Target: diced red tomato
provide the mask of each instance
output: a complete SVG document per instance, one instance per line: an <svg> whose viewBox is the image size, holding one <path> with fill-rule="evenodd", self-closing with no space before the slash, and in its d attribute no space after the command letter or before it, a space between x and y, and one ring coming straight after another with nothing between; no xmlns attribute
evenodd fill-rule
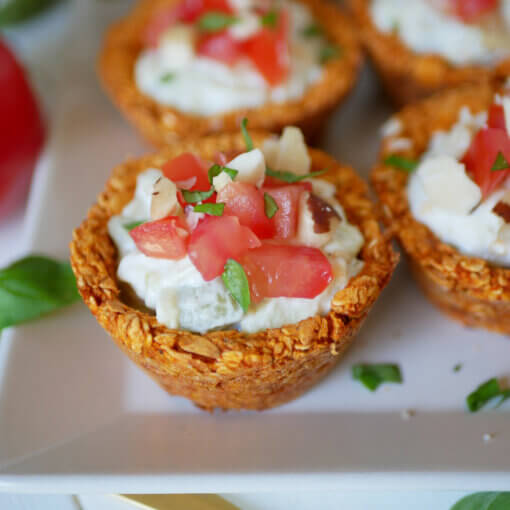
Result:
<svg viewBox="0 0 510 510"><path fill-rule="evenodd" d="M247 250L258 247L261 243L255 234L248 228L241 225L238 217L224 215L218 217L208 216L199 223L191 235L188 252L190 259L206 281L212 280L223 273L225 264L228 259L238 260Z"/></svg>
<svg viewBox="0 0 510 510"><path fill-rule="evenodd" d="M22 68L11 51L0 39L0 116L3 126L0 138L0 219L23 201L27 193L36 160L44 140L45 130L39 109L24 72Z"/></svg>
<svg viewBox="0 0 510 510"><path fill-rule="evenodd" d="M165 163L162 168L162 172L167 178L171 180L180 188L195 191L206 191L210 189L210 185L208 177L208 165L202 160L196 156L190 153L184 153Z"/></svg>
<svg viewBox="0 0 510 510"><path fill-rule="evenodd" d="M265 298L287 297L298 298L313 298L324 291L333 278L332 268L326 256L317 248L302 246L264 244L258 248L250 250L242 257L241 262L249 281L252 300L258 302Z"/></svg>
<svg viewBox="0 0 510 510"><path fill-rule="evenodd" d="M506 125L504 109L502 105L494 104L490 107L489 112L488 123L488 127L492 128L506 130Z"/></svg>
<svg viewBox="0 0 510 510"><path fill-rule="evenodd" d="M484 199L498 188L510 174L510 170L491 171L497 158L499 153L502 152L506 160L510 162L510 138L505 130L490 128L486 128L478 132L463 159L467 169L472 175L475 181L480 186Z"/></svg>
<svg viewBox="0 0 510 510"><path fill-rule="evenodd" d="M217 197L217 202L225 203L224 214L238 217L241 224L249 228L261 239L266 239L271 238L276 234L275 223L266 216L265 211L264 197L260 190L251 184L234 181L220 190Z"/></svg>
<svg viewBox="0 0 510 510"><path fill-rule="evenodd" d="M467 23L473 23L479 20L480 17L495 9L499 4L499 0L449 0L453 11L457 17Z"/></svg>
<svg viewBox="0 0 510 510"><path fill-rule="evenodd" d="M145 223L131 230L130 234L136 245L141 252L150 257L177 260L183 258L187 252L187 247L189 240L189 231L186 221L182 217L170 216L160 220Z"/></svg>
<svg viewBox="0 0 510 510"><path fill-rule="evenodd" d="M274 86L279 84L286 79L290 68L290 60L288 44L288 35L290 22L288 13L283 9L279 11L278 22L277 27L264 27L251 38L244 43L244 48L246 56L250 58L259 71L270 85Z"/></svg>
<svg viewBox="0 0 510 510"><path fill-rule="evenodd" d="M236 63L242 55L241 46L229 33L228 31L222 31L222 32L210 35L205 35L199 40L197 48L197 54L220 61L228 65L232 65Z"/></svg>
<svg viewBox="0 0 510 510"><path fill-rule="evenodd" d="M278 210L272 219L275 225L276 231L275 239L288 239L294 237L296 233L298 219L300 198L305 189L305 185L295 184L274 188L263 188L263 190L271 195L278 206Z"/></svg>

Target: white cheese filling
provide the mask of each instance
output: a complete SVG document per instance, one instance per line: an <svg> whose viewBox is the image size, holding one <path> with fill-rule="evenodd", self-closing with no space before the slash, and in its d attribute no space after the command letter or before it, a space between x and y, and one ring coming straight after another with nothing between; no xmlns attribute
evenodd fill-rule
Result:
<svg viewBox="0 0 510 510"><path fill-rule="evenodd" d="M357 228L349 224L341 206L334 198L335 187L324 181L311 179L314 193L330 203L342 218L327 244L321 248L333 266L334 279L322 293L313 299L287 298L264 299L261 303L251 306L246 315L230 295L220 277L206 283L187 255L181 260L167 260L148 257L138 250L124 225L137 221L147 221L150 217L150 208L153 185L162 174L158 169L149 169L139 175L134 199L123 209L121 214L110 219L108 226L109 232L119 251L118 278L131 286L139 298L150 308L155 310L158 321L172 329L180 328L202 333L216 328L235 327L247 332L254 332L267 328L275 328L298 322L314 315L328 313L335 293L344 288L350 279L362 269L364 263L356 258L363 244L363 237Z"/></svg>
<svg viewBox="0 0 510 510"><path fill-rule="evenodd" d="M320 64L320 50L323 43L320 37L307 38L303 34L304 30L315 22L311 14L306 6L290 1L284 0L284 7L289 11L291 20L290 49L290 72L286 81L275 87L270 86L249 59L242 59L235 65L231 67L213 59L196 55L194 46L192 27L181 26L170 29L168 36L163 36L160 46L156 49L146 49L140 55L135 66L135 80L139 89L159 103L174 107L183 112L198 115L215 115L242 108L256 108L268 103L281 103L301 98L309 87L320 80L322 76L322 68ZM230 28L232 36L240 39L253 34L253 17L248 14L239 16L243 22Z"/></svg>
<svg viewBox="0 0 510 510"><path fill-rule="evenodd" d="M489 65L510 55L510 0L501 0L499 12L485 18L481 24L467 24L435 7L433 0L372 0L371 9L372 18L379 30L389 33L395 33L409 48L418 53L428 53L441 55L454 65L478 64Z"/></svg>
<svg viewBox="0 0 510 510"><path fill-rule="evenodd" d="M507 179L503 186L483 201L480 188L466 173L465 165L459 162L469 147L476 132L486 124L487 114L483 112L473 116L467 108L463 108L460 113L458 122L447 132L438 132L431 138L427 152L422 156L419 166L409 179L407 193L411 211L416 219L430 228L441 240L454 246L466 255L475 256L503 266L510 266L510 240L507 235L504 220L492 211L494 207L510 189L510 179Z"/></svg>

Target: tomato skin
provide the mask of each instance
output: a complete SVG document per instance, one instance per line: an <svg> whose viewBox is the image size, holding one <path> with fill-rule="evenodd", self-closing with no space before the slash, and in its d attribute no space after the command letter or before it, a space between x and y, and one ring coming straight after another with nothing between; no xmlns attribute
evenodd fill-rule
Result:
<svg viewBox="0 0 510 510"><path fill-rule="evenodd" d="M205 281L210 281L219 276L223 273L225 264L228 259L238 260L249 249L258 247L261 243L255 234L248 228L240 224L238 217L224 215L219 217L207 216L200 222L192 233L188 249L188 254L192 262L201 274Z"/></svg>
<svg viewBox="0 0 510 510"><path fill-rule="evenodd" d="M502 152L506 160L510 162L510 138L505 130L490 128L486 128L479 131L473 140L470 147L461 161L465 164L467 170L471 173L475 181L481 189L483 198L486 198L502 184L510 174L510 170L495 171L491 171L499 152Z"/></svg>
<svg viewBox="0 0 510 510"><path fill-rule="evenodd" d="M239 60L242 55L241 46L236 40L231 37L228 31L223 31L217 34L205 35L198 41L197 52L198 54L224 63L230 66L234 65Z"/></svg>
<svg viewBox="0 0 510 510"><path fill-rule="evenodd" d="M275 188L263 188L263 192L266 192L273 197L279 209L272 219L275 224L276 232L275 239L288 239L296 236L300 200L302 193L306 190L305 186L298 184L294 184Z"/></svg>
<svg viewBox="0 0 510 510"><path fill-rule="evenodd" d="M162 171L165 176L176 184L180 188L195 191L206 191L210 189L210 185L208 177L208 165L202 160L196 156L190 153L183 153L175 158L166 162L162 167Z"/></svg>
<svg viewBox="0 0 510 510"><path fill-rule="evenodd" d="M0 138L0 219L6 215L22 202L28 190L36 160L44 142L45 134L45 129L38 105L30 87L24 71L14 55L0 37L0 117L4 125Z"/></svg>
<svg viewBox="0 0 510 510"><path fill-rule="evenodd" d="M220 190L217 197L217 202L225 203L224 214L237 217L242 225L249 227L259 239L266 239L274 237L276 233L274 222L266 216L264 198L262 192L253 185L247 183L237 182L232 182Z"/></svg>
<svg viewBox="0 0 510 510"><path fill-rule="evenodd" d="M289 183L279 179L270 176L266 176L263 185L264 188L273 188L284 187L289 185ZM295 185L299 185L305 190L311 192L313 188L311 182L307 181L302 181L294 184Z"/></svg>
<svg viewBox="0 0 510 510"><path fill-rule="evenodd" d="M319 249L310 247L272 244L264 243L260 247L248 251L241 259L241 263L247 275L250 285L251 297L254 302L259 302L265 298L287 297L292 298L313 298L322 293L333 279L333 271L330 263L327 258Z"/></svg>
<svg viewBox="0 0 510 510"><path fill-rule="evenodd" d="M182 259L186 255L189 238L189 230L186 222L182 217L170 216L159 220L145 223L137 227L130 231L130 235L141 252L150 257L156 258L176 260Z"/></svg>
<svg viewBox="0 0 510 510"><path fill-rule="evenodd" d="M449 0L454 13L458 17L463 21L467 23L473 23L479 20L480 17L494 9L498 6L500 0Z"/></svg>
<svg viewBox="0 0 510 510"><path fill-rule="evenodd" d="M278 24L275 28L265 27L244 43L244 52L248 58L250 58L255 66L269 84L273 86L280 84L287 78L290 68L290 60L288 44L288 34L290 21L288 13L284 10L280 10L278 18Z"/></svg>
<svg viewBox="0 0 510 510"><path fill-rule="evenodd" d="M492 104L489 110L488 123L488 127L492 128L505 130L506 128L505 114L503 106L496 104Z"/></svg>

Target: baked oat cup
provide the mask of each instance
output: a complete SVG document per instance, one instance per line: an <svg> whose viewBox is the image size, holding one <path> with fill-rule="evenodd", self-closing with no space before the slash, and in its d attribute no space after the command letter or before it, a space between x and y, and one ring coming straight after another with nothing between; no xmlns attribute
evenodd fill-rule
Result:
<svg viewBox="0 0 510 510"><path fill-rule="evenodd" d="M335 365L352 342L372 306L391 277L398 258L389 241L381 232L374 207L368 197L366 185L351 168L341 165L323 152L309 149L314 169L330 168L324 178L336 186L336 193L350 222L359 228L365 239L359 256L363 262L363 267L344 289L334 295L330 311L325 316L317 315L297 323L249 334L234 329L195 334L184 330L170 329L159 323L154 315L125 303L117 275L118 253L108 233L107 223L112 216L118 214L131 199L135 188L137 175L147 167L156 167L187 150L211 159L217 151L238 152L244 148L242 135L223 134L194 141L185 141L158 154L128 161L115 168L104 190L80 227L75 230L71 244L71 262L80 293L97 320L127 355L170 394L183 396L205 409L248 409L261 410L277 406L296 398L324 377ZM269 134L253 133L256 147L268 138Z"/></svg>
<svg viewBox="0 0 510 510"><path fill-rule="evenodd" d="M370 11L370 0L349 0L350 7L359 27L362 42L380 78L385 91L396 107L401 107L431 95L436 92L465 83L474 83L487 80L494 74L503 74L510 69L510 58L503 60L496 65L488 67L480 65L454 65L445 58L436 54L421 54L412 50L399 38L397 33L387 33L379 30L372 18Z"/></svg>
<svg viewBox="0 0 510 510"><path fill-rule="evenodd" d="M253 108L238 108L227 112L208 115L188 113L174 106L166 105L141 92L134 77L135 64L143 49L142 39L147 25L158 9L178 4L180 0L140 0L132 11L108 30L98 60L98 72L104 88L118 108L146 139L160 148L189 137L199 137L215 133L236 131L242 118L248 118L251 128L279 132L287 125L299 126L309 139L316 136L330 114L345 98L355 84L362 59L360 46L350 18L331 2L324 0L297 0L298 4L303 5L309 9L332 46L338 49L338 58L331 58L323 66L323 71L319 81L308 86L301 97L281 102L266 103Z"/></svg>
<svg viewBox="0 0 510 510"><path fill-rule="evenodd" d="M490 262L484 258L466 255L452 245L442 241L429 227L417 220L411 211L410 196L407 191L410 174L395 167L395 156L416 162L430 146L429 142L433 133L440 130L446 132L461 118L468 116L465 110L459 115L462 109L469 108L473 114L471 121L492 105L495 92L503 90L503 80L493 80L493 82L476 85L470 84L437 95L407 107L392 119L393 127L400 125L398 137L412 142L406 150L395 150L395 134L384 137L379 161L372 171L371 181L381 203L384 220L403 248L415 279L428 299L447 315L469 327L482 328L505 334L510 334L510 268ZM460 190L450 188L451 197ZM477 122L483 123L479 116Z"/></svg>

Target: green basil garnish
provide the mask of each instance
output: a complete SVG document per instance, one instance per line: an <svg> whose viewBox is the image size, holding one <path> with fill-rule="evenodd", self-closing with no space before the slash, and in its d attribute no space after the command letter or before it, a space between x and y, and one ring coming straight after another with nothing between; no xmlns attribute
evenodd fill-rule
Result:
<svg viewBox="0 0 510 510"><path fill-rule="evenodd" d="M278 22L279 16L279 12L275 10L272 10L267 13L261 17L261 21L262 25L267 27L274 28L276 27Z"/></svg>
<svg viewBox="0 0 510 510"><path fill-rule="evenodd" d="M227 289L235 300L242 308L246 312L247 312L251 303L249 284L246 274L241 264L232 259L230 259L226 262L222 276L223 281Z"/></svg>
<svg viewBox="0 0 510 510"><path fill-rule="evenodd" d="M479 492L467 496L463 498L454 505L450 510L505 510L510 509L510 492Z"/></svg>
<svg viewBox="0 0 510 510"><path fill-rule="evenodd" d="M418 165L418 162L395 154L389 156L384 160L384 164L387 165L392 166L400 170L410 173L414 171Z"/></svg>
<svg viewBox="0 0 510 510"><path fill-rule="evenodd" d="M135 228L145 223L145 221L134 221L123 225L124 228L129 232Z"/></svg>
<svg viewBox="0 0 510 510"><path fill-rule="evenodd" d="M279 209L279 208L276 202L272 196L266 192L265 191L264 196L265 214L269 219L273 218L273 217Z"/></svg>
<svg viewBox="0 0 510 510"><path fill-rule="evenodd" d="M210 32L210 33L222 31L238 21L236 17L220 12L212 11L201 16L198 21L198 25L199 29L205 32Z"/></svg>
<svg viewBox="0 0 510 510"><path fill-rule="evenodd" d="M0 3L0 27L12 25L26 21L36 16L54 4L62 0L5 0Z"/></svg>
<svg viewBox="0 0 510 510"><path fill-rule="evenodd" d="M249 133L247 128L248 126L248 120L247 118L243 118L241 122L241 128L242 136L243 136L246 147L246 151L248 152L253 150L254 146L253 141Z"/></svg>
<svg viewBox="0 0 510 510"><path fill-rule="evenodd" d="M231 178L233 181L239 172L237 170L226 167L216 164L214 164L209 168L208 173L209 182L212 184L214 178L223 172L227 173Z"/></svg>
<svg viewBox="0 0 510 510"><path fill-rule="evenodd" d="M303 175L298 175L291 172L285 171L279 171L273 170L266 166L266 175L290 183L294 183L299 182L305 179L314 177L322 175L327 172L327 169L320 170Z"/></svg>
<svg viewBox="0 0 510 510"><path fill-rule="evenodd" d="M453 368L454 373L455 372L459 372L462 368L464 366L460 363L456 364Z"/></svg>
<svg viewBox="0 0 510 510"><path fill-rule="evenodd" d="M357 364L352 367L352 377L356 380L360 381L363 385L371 391L375 391L381 384L386 382L399 383L403 382L400 369L398 365L394 364L380 363L382 364Z"/></svg>
<svg viewBox="0 0 510 510"><path fill-rule="evenodd" d="M204 213L215 216L222 216L224 211L225 205L224 203L204 203L206 204L201 204L194 206L194 211L200 213Z"/></svg>
<svg viewBox="0 0 510 510"><path fill-rule="evenodd" d="M492 378L478 386L472 393L470 393L466 399L467 406L470 412L477 412L482 408L490 401L497 397L502 397L497 407L510 397L510 390L502 389L500 382L497 378Z"/></svg>
<svg viewBox="0 0 510 510"><path fill-rule="evenodd" d="M301 32L303 36L309 38L315 37L319 37L324 35L324 30L319 24L313 23L304 28L305 29Z"/></svg>
<svg viewBox="0 0 510 510"><path fill-rule="evenodd" d="M322 65L328 62L333 59L340 57L343 51L337 46L333 45L325 45L321 50L319 56L319 60Z"/></svg>
<svg viewBox="0 0 510 510"><path fill-rule="evenodd" d="M168 83L174 79L175 79L176 75L175 73L171 72L167 72L161 76L160 81L163 83Z"/></svg>
<svg viewBox="0 0 510 510"><path fill-rule="evenodd" d="M200 202L209 198L213 195L215 189L211 188L210 190L206 191L197 191L181 190L184 200L188 203L195 203Z"/></svg>
<svg viewBox="0 0 510 510"><path fill-rule="evenodd" d="M53 311L76 302L80 299L74 275L70 267L69 263L57 261L43 256L28 256L14 263L0 271L0 330L13 325L26 322L40 317Z"/></svg>
<svg viewBox="0 0 510 510"><path fill-rule="evenodd" d="M495 161L491 169L492 172L505 170L510 169L510 164L505 157L505 155L500 151L497 156Z"/></svg>

